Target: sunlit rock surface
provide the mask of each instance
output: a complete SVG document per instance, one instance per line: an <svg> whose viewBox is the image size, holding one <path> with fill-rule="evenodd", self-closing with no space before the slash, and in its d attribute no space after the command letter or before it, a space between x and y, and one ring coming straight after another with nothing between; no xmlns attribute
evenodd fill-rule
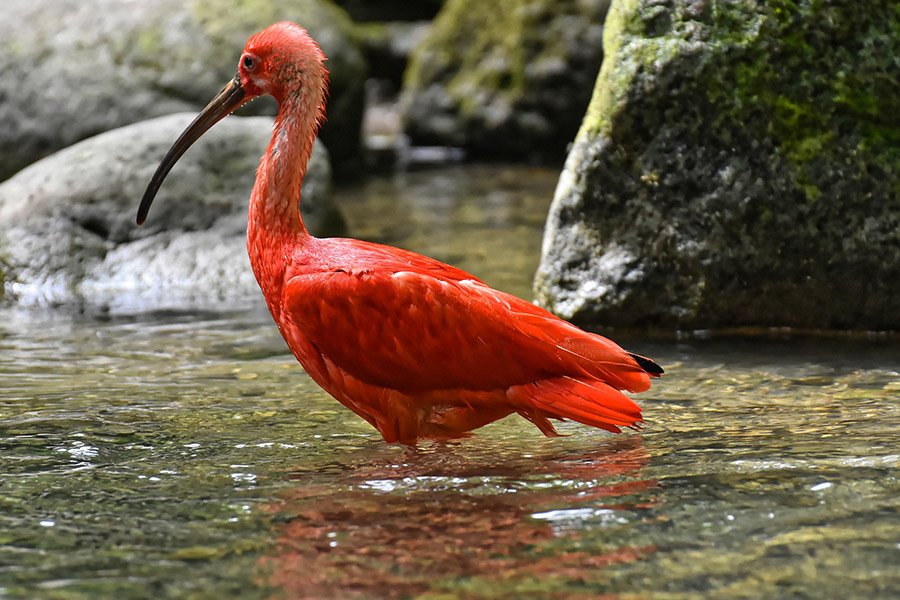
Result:
<svg viewBox="0 0 900 600"><path fill-rule="evenodd" d="M363 110L365 62L352 34L352 24L345 13L327 0L255 0L237 3L226 0L155 0L151 3L122 0L30 0L5 3L0 21L0 117L0 180L42 157L92 135L144 119L186 110L199 110L235 74L238 57L249 35L278 20L291 19L308 28L327 54L331 79L329 117L321 136L338 166L352 170L359 155L359 129ZM241 112L273 114L274 102L259 100Z"/></svg>
<svg viewBox="0 0 900 600"><path fill-rule="evenodd" d="M447 0L424 41L413 52L406 75L405 106L405 129L415 144L465 146L473 156L519 158L541 157L561 161L582 120L602 58L602 31L609 0L501 0L493 3L480 0Z"/></svg>
<svg viewBox="0 0 900 600"><path fill-rule="evenodd" d="M732 1L707 2L631 0L615 3L606 21L605 60L589 109L558 185L545 236L542 261L535 283L539 302L567 318L586 325L657 325L667 327L775 326L900 329L900 126L900 94L896 58L900 53L897 11L876 0L851 4Z"/></svg>
<svg viewBox="0 0 900 600"><path fill-rule="evenodd" d="M137 205L160 159L195 115L180 113L120 128L79 143L32 165L0 185L0 275L6 300L25 305L42 305L124 312L163 309L220 309L258 293L245 251L246 207L258 162L271 134L272 120L267 117L228 117L214 127L184 155L164 182L144 227L134 225ZM317 143L303 187L303 215L311 231L331 235L341 230L342 221L331 201L330 168L325 147Z"/></svg>

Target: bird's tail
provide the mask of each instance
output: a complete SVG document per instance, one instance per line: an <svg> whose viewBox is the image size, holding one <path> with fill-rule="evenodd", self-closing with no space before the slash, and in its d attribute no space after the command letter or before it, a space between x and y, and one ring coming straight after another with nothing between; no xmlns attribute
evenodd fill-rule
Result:
<svg viewBox="0 0 900 600"><path fill-rule="evenodd" d="M621 427L638 427L642 421L642 415L640 407L625 395L602 381L567 377L556 377L510 388L507 393L508 400L519 408L519 414L531 421L547 436L557 435L555 429L548 419L568 419L616 433L621 432Z"/></svg>

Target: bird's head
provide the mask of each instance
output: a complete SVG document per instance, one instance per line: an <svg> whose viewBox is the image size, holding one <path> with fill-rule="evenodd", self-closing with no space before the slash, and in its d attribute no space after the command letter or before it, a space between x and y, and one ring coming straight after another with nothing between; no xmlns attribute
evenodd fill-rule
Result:
<svg viewBox="0 0 900 600"><path fill-rule="evenodd" d="M238 62L237 74L210 102L178 138L162 160L150 182L139 207L136 221L140 225L145 221L154 197L168 173L185 151L216 123L235 110L258 96L273 95L283 108L289 102L292 108L320 121L323 117L328 75L324 63L327 59L314 39L299 25L287 21L274 24L255 34L248 40Z"/></svg>
<svg viewBox="0 0 900 600"><path fill-rule="evenodd" d="M324 66L325 56L316 42L303 28L293 23L285 21L274 24L254 35L249 39L239 60L237 79L249 98L266 94L274 96L279 102L284 102L291 93L309 93L322 91L327 81L327 71Z"/></svg>

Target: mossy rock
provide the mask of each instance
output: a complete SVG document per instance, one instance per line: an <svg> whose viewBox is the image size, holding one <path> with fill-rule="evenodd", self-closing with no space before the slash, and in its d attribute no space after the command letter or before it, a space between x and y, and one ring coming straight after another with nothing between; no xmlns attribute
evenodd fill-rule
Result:
<svg viewBox="0 0 900 600"><path fill-rule="evenodd" d="M574 137L591 96L591 91L602 60L602 26L609 0L499 0L495 3L476 0L447 0L425 40L414 50L404 81L405 130L414 143L426 145L449 145L466 147L472 155L483 157L538 157L562 161L566 147Z"/></svg>
<svg viewBox="0 0 900 600"><path fill-rule="evenodd" d="M587 325L649 325L690 328L754 325L811 328L900 329L900 120L900 94L895 57L900 56L900 6L883 0L865 0L857 3L730 0L716 2L627 0L614 3L606 22L604 62L589 109L561 177L551 210L535 290L540 302L565 317Z"/></svg>
<svg viewBox="0 0 900 600"><path fill-rule="evenodd" d="M410 54L427 34L432 24L428 21L394 21L390 22L369 22L357 24L355 33L369 65L369 74L371 78L385 80L398 89L402 86L403 77L408 64Z"/></svg>
<svg viewBox="0 0 900 600"><path fill-rule="evenodd" d="M338 172L353 168L358 161L366 66L347 15L328 0L156 0L152 2L131 2L124 0L32 0L5 5L0 27L0 116L0 180L48 154L93 135L144 119L180 111L199 110L235 73L239 54L249 35L278 20L293 20L307 28L326 52L331 73L331 88L328 121L320 136L331 153ZM241 114L273 114L274 102L258 101L243 109Z"/></svg>

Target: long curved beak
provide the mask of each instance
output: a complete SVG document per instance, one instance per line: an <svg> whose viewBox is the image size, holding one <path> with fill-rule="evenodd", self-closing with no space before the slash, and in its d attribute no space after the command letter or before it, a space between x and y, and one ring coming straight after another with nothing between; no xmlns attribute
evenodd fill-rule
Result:
<svg viewBox="0 0 900 600"><path fill-rule="evenodd" d="M138 225L144 224L151 205L164 180L174 165L190 146L215 124L251 98L246 98L246 92L241 85L240 78L236 75L212 100L199 114L178 138L163 159L153 176L142 198L138 211L136 221Z"/></svg>

